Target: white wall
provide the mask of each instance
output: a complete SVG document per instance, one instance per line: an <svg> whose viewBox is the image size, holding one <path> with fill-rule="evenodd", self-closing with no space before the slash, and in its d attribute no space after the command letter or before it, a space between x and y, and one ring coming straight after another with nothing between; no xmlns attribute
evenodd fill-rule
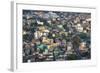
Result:
<svg viewBox="0 0 100 73"><path fill-rule="evenodd" d="M94 39L98 42L93 42L96 43L95 48L96 49L98 50L97 55L98 53L98 63L97 67L90 67L74 68L70 68L51 70L39 71L39 70L35 73L48 73L46 72L53 73L51 72L60 73L69 73L67 72L72 73L81 73L79 72L84 73L99 73L100 65L99 60L100 62L100 50L99 45L100 41L99 43L100 39L99 40L100 36L100 32L99 34L100 28L100 20L99 22L100 16L100 9L99 0L31 0L32 1L34 1L34 3L51 4L63 5L63 4L67 5L71 5L84 6L92 6L97 8L97 19L98 21L96 25L98 26L94 29L96 29L95 36L96 38ZM10 11L10 1L12 0L0 0L0 73L10 73L11 71L9 70L10 66L10 44L11 46L10 41L11 43L10 34L11 33L10 28L11 28L10 23L11 20L10 19L11 16ZM26 0L26 1L30 1L30 0Z"/></svg>

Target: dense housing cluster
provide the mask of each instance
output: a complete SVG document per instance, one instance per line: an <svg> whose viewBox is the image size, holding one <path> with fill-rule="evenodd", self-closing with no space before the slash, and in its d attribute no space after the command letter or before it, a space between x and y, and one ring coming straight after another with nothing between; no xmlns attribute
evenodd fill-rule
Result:
<svg viewBox="0 0 100 73"><path fill-rule="evenodd" d="M34 62L51 61L57 61L74 60L81 60L90 59L91 57L91 22L91 13L87 13L73 12L65 12L49 11L45 11L27 10L23 10L23 18L22 16L23 22L23 30L22 34L23 38L23 62Z"/></svg>

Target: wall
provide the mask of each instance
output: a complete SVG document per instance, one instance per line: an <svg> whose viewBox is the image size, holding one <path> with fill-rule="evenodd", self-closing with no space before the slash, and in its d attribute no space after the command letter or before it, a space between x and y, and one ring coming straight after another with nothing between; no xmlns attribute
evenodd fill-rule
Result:
<svg viewBox="0 0 100 73"><path fill-rule="evenodd" d="M9 73L11 72L9 68L10 68L10 47L11 43L10 45L11 40L10 35L11 34L10 27L11 29L10 22L11 21L10 18L11 17L10 10L10 1L12 0L0 0L0 73ZM56 4L60 5L58 4L64 5L62 4L70 5L85 6L95 6L97 9L97 17L96 15L97 19L97 25L96 23L97 27L94 29L96 29L95 36L95 40L97 41L93 43L96 43L95 48L96 49L98 50L97 54L98 56L98 63L97 67L90 67L74 68L61 69L57 70L59 69L54 70L50 70L40 71L39 70L35 73L41 73L39 72L44 73L48 73L46 72L53 73L51 72L60 73L62 72L67 73L67 72L74 73L81 73L79 72L84 73L99 73L100 63L99 64L100 59L99 57L100 53L99 52L100 51L99 47L100 39L99 40L100 34L99 35L100 28L99 30L100 23L99 25L100 21L99 23L100 13L99 15L100 9L99 0L32 0L36 3L45 3L52 4ZM29 1L33 1L31 0L26 0Z"/></svg>

